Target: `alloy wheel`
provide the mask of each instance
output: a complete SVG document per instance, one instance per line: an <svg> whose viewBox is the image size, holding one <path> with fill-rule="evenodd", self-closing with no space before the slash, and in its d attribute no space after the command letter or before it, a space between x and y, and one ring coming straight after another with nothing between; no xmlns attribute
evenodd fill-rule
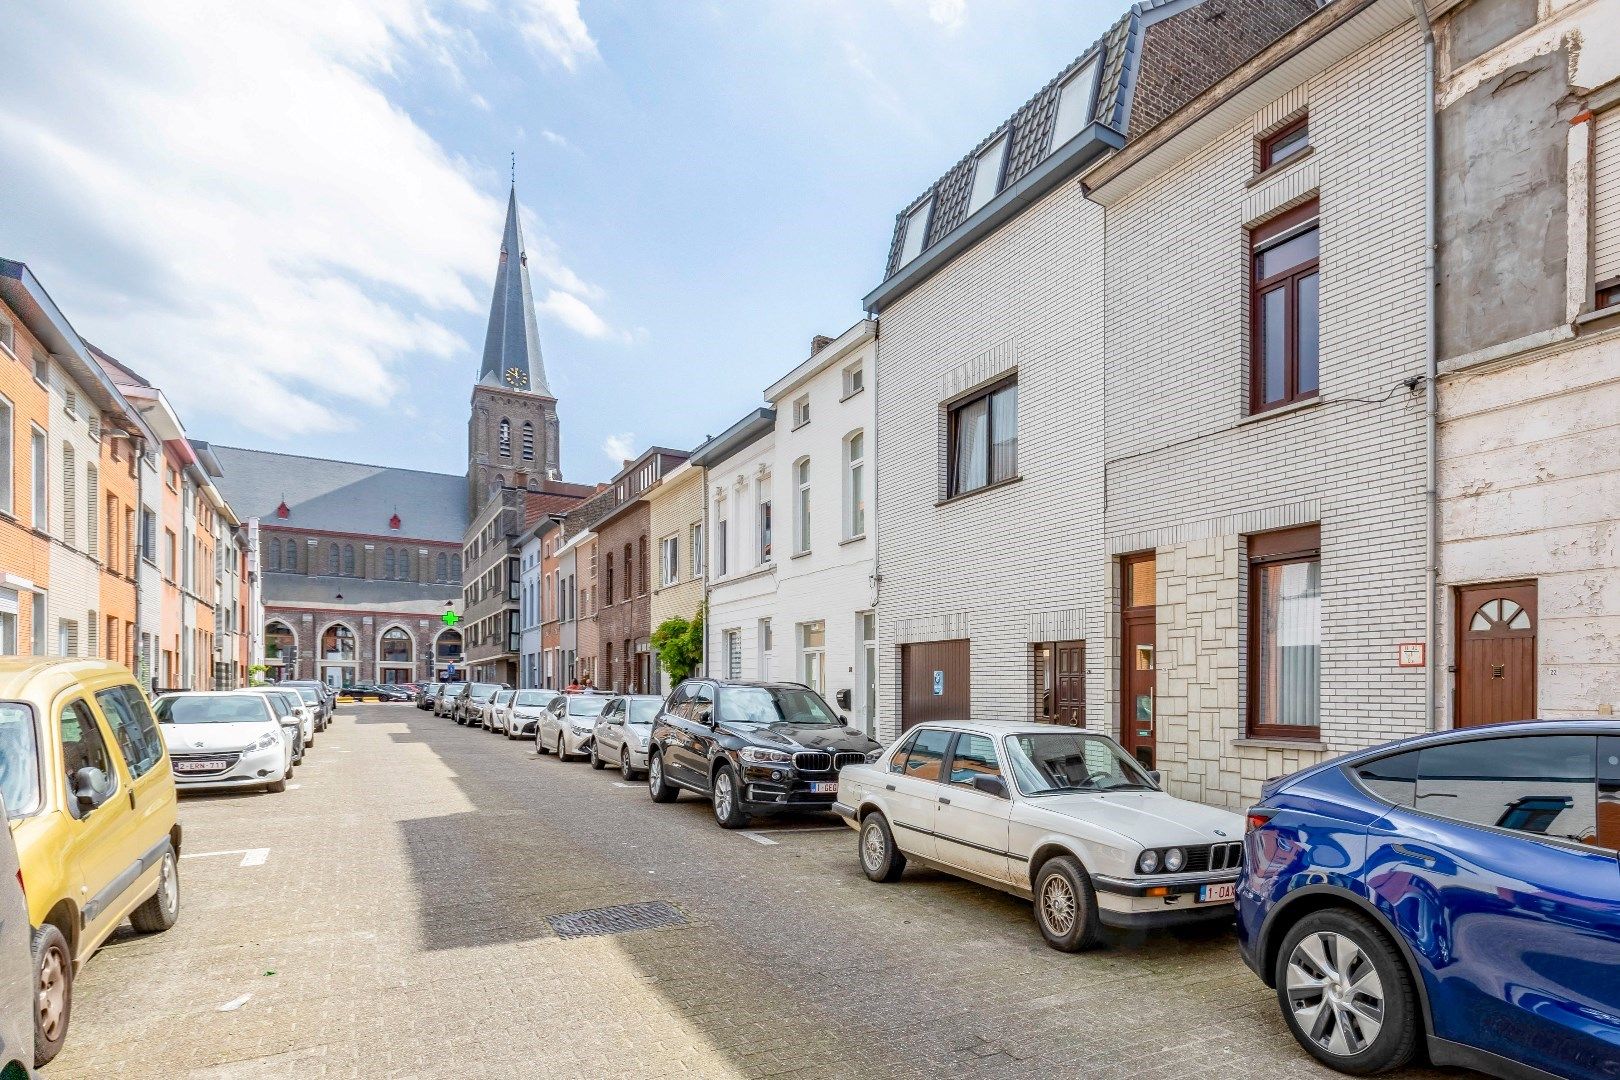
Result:
<svg viewBox="0 0 1620 1080"><path fill-rule="evenodd" d="M47 1041L53 1042L61 1037L67 1002L67 981L64 957L59 949L50 947L42 958L38 983L37 1000L40 1030Z"/></svg>
<svg viewBox="0 0 1620 1080"><path fill-rule="evenodd" d="M1385 997L1382 982L1371 959L1351 937L1335 932L1324 932L1302 937L1289 958L1287 977L1288 1003L1300 1031L1313 1042L1335 1056L1349 1057L1363 1052L1377 1040L1385 1015Z"/></svg>
<svg viewBox="0 0 1620 1080"><path fill-rule="evenodd" d="M730 774L722 771L716 780L714 808L717 817L722 820L728 819L731 815L734 796Z"/></svg>
<svg viewBox="0 0 1620 1080"><path fill-rule="evenodd" d="M649 788L655 793L661 789L663 782L661 756L653 756L649 763L648 778Z"/></svg>
<svg viewBox="0 0 1620 1080"><path fill-rule="evenodd" d="M172 917L178 906L178 888L175 857L171 852L165 856L162 865L158 894L163 911Z"/></svg>
<svg viewBox="0 0 1620 1080"><path fill-rule="evenodd" d="M878 873L882 866L886 854L887 846L882 833L882 829L875 815L868 819L862 834L861 852L864 866L871 873Z"/></svg>
<svg viewBox="0 0 1620 1080"><path fill-rule="evenodd" d="M627 780L631 779L633 775L628 749L621 749L620 762L621 775Z"/></svg>
<svg viewBox="0 0 1620 1080"><path fill-rule="evenodd" d="M1054 934L1060 937L1067 935L1074 926L1077 905L1074 891L1069 882L1059 874L1055 873L1048 876L1041 889L1040 910L1043 921Z"/></svg>

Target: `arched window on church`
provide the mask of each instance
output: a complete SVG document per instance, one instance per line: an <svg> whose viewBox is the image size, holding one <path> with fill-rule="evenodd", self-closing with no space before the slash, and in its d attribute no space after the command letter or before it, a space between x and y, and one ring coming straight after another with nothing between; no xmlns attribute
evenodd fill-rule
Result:
<svg viewBox="0 0 1620 1080"><path fill-rule="evenodd" d="M522 456L524 460L534 460L534 424L529 421L524 421L522 428Z"/></svg>
<svg viewBox="0 0 1620 1080"><path fill-rule="evenodd" d="M450 556L451 570L451 577L452 581L459 583L462 572L462 562L461 555L457 553Z"/></svg>
<svg viewBox="0 0 1620 1080"><path fill-rule="evenodd" d="M437 555L436 564L436 582L441 584L448 583L448 555L442 552Z"/></svg>
<svg viewBox="0 0 1620 1080"><path fill-rule="evenodd" d="M339 546L335 543L329 544L328 557L328 570L329 574L334 575L341 573L341 552Z"/></svg>
<svg viewBox="0 0 1620 1080"><path fill-rule="evenodd" d="M344 545L343 554L343 568L342 573L349 576L355 575L355 553L352 545Z"/></svg>
<svg viewBox="0 0 1620 1080"><path fill-rule="evenodd" d="M279 571L281 567L281 542L279 538L272 538L267 546L266 561L267 569L273 571Z"/></svg>
<svg viewBox="0 0 1620 1080"><path fill-rule="evenodd" d="M502 418L499 423L498 435L499 443L499 451L502 456L511 457L511 425L508 419Z"/></svg>
<svg viewBox="0 0 1620 1080"><path fill-rule="evenodd" d="M383 563L383 575L385 579L393 580L396 576L396 556L395 549L391 548L386 548L384 552Z"/></svg>
<svg viewBox="0 0 1620 1080"><path fill-rule="evenodd" d="M411 557L410 552L406 549L401 549L398 553L398 560L397 564L398 572L398 580L411 580L412 576L411 569Z"/></svg>

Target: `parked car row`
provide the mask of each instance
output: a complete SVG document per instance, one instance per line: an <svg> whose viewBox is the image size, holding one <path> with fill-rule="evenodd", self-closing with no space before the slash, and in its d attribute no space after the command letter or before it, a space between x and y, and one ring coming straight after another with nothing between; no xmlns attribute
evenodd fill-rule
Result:
<svg viewBox="0 0 1620 1080"><path fill-rule="evenodd" d="M215 791L258 788L273 793L282 792L318 736L329 724L335 696L320 683L285 683L226 691L187 691L162 694L152 703L170 755L176 786L180 790Z"/></svg>
<svg viewBox="0 0 1620 1080"><path fill-rule="evenodd" d="M1620 1060L1620 723L1609 720L1530 722L1439 733L1354 753L1268 783L1247 816L1173 797L1113 739L1099 732L1044 724L967 720L918 724L887 748L847 726L814 691L799 684L691 679L666 698L491 689L483 712L466 713L479 693L464 689L466 722L512 735L512 706L533 694L535 751L645 775L654 802L673 802L684 790L709 800L720 827L739 828L755 816L794 810L832 810L857 832L856 860L869 880L889 884L915 863L1031 900L1038 932L1056 950L1077 951L1099 945L1107 927L1141 929L1236 919L1238 953L1277 997L1283 1020L1303 1048L1320 1062L1355 1076L1387 1072L1421 1057L1498 1076L1614 1080Z"/></svg>

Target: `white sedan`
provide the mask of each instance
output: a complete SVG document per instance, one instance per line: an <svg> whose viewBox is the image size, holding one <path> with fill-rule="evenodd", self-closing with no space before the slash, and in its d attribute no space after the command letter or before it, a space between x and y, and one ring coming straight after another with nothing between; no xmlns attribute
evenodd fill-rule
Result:
<svg viewBox="0 0 1620 1080"><path fill-rule="evenodd" d="M1232 917L1245 820L1232 812L1172 797L1110 738L1098 733L1050 725L991 721L930 723L915 728L875 760L841 769L836 810L859 834L858 855L863 871L873 881L895 881L910 860L1035 901L1038 928L1052 947L1071 952L1095 945L1102 926L1149 928Z"/></svg>
<svg viewBox="0 0 1620 1080"><path fill-rule="evenodd" d="M536 751L542 754L554 750L561 761L569 761L581 754L592 744L595 723L610 698L605 695L581 693L567 693L551 700L539 722L536 734Z"/></svg>
<svg viewBox="0 0 1620 1080"><path fill-rule="evenodd" d="M224 790L256 786L275 793L283 792L294 765L294 747L300 736L296 719L289 714L281 724L267 696L249 692L179 692L158 697L153 709L169 751L177 790Z"/></svg>
<svg viewBox="0 0 1620 1080"><path fill-rule="evenodd" d="M508 693L512 695L505 704L496 710L493 729L511 739L534 735L550 703L563 695L558 691L542 689L524 689Z"/></svg>
<svg viewBox="0 0 1620 1080"><path fill-rule="evenodd" d="M617 766L625 780L632 780L646 770L653 722L663 704L663 698L656 695L629 695L612 698L597 719L590 753L593 768L600 769Z"/></svg>

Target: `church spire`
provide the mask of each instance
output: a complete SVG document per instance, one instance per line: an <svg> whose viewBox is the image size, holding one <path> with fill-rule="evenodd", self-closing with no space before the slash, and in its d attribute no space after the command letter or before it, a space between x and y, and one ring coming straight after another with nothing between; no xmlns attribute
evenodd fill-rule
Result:
<svg viewBox="0 0 1620 1080"><path fill-rule="evenodd" d="M511 190L478 384L498 386L552 396L546 380L514 185Z"/></svg>

